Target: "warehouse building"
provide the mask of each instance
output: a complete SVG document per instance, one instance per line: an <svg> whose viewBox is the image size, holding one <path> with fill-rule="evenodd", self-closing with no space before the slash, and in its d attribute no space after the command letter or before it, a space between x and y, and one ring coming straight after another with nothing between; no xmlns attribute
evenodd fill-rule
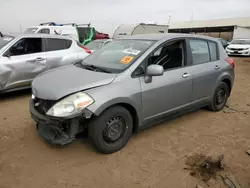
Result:
<svg viewBox="0 0 250 188"><path fill-rule="evenodd" d="M206 35L218 38L222 38L230 41L231 40L235 38L250 38L250 17L244 17L242 18L230 18L226 19L210 20L202 20L204 21L199 20L182 22L171 23L169 29L169 33L191 33L195 34Z"/></svg>

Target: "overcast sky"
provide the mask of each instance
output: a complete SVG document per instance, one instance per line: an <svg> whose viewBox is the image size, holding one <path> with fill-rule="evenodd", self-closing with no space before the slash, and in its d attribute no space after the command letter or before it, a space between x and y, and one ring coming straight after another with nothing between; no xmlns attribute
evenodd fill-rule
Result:
<svg viewBox="0 0 250 188"><path fill-rule="evenodd" d="M236 17L241 17L250 16L250 0L122 0L42 0L0 0L0 31L5 32L19 32L21 27L23 30L33 25L36 25L42 22L53 21L60 23L91 23L97 30L111 34L115 29L115 28L121 24L127 23L156 22L160 24L168 23L169 15L171 15L171 22L191 20L193 11L193 19L197 20Z"/></svg>

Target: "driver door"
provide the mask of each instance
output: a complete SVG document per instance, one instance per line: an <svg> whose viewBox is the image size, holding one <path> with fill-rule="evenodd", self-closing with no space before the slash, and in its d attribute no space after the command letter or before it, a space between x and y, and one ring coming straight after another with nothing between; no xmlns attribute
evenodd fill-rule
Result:
<svg viewBox="0 0 250 188"><path fill-rule="evenodd" d="M43 38L39 37L34 37L30 38L23 38L18 41L12 46L9 49L5 54L5 60L2 65L5 67L7 72L3 82L6 83L2 86L4 90L9 89L28 86L30 85L32 81L37 75L46 70L46 54L44 50L44 42Z"/></svg>
<svg viewBox="0 0 250 188"><path fill-rule="evenodd" d="M145 124L149 124L153 122L158 119L170 114L177 113L178 111L190 106L191 101L192 97L192 75L190 74L191 68L186 66L187 64L187 59L186 40L185 39L181 40L178 40L167 43L159 47L146 59L148 67L151 64L157 64L163 66L164 70L164 74L161 76L153 76L151 82L146 82L144 76L140 78L141 87L142 93L142 98L144 122Z"/></svg>

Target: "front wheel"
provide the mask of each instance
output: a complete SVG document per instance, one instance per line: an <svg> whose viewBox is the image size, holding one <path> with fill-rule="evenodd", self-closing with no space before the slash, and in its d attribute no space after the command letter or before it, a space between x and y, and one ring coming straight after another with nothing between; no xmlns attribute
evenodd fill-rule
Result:
<svg viewBox="0 0 250 188"><path fill-rule="evenodd" d="M132 134L133 126L133 120L128 110L120 106L114 106L104 111L100 116L96 117L93 118L90 122L88 126L89 136L93 143L96 148L101 152L107 154L113 153L119 150L125 146Z"/></svg>
<svg viewBox="0 0 250 188"><path fill-rule="evenodd" d="M228 85L224 82L221 82L217 88L216 88L211 104L210 103L209 108L212 111L216 111L214 112L220 111L224 108L227 102L229 95L229 89Z"/></svg>

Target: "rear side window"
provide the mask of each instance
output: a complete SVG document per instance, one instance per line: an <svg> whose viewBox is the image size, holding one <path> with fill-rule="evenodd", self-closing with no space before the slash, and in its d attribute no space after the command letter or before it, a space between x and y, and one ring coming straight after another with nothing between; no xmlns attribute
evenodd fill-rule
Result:
<svg viewBox="0 0 250 188"><path fill-rule="evenodd" d="M210 61L210 56L209 49L207 41L203 40L190 40L190 45L192 53L193 61L193 63L194 65L208 62Z"/></svg>
<svg viewBox="0 0 250 188"><path fill-rule="evenodd" d="M210 56L210 60L213 61L219 60L218 59L217 48L217 44L214 42L208 42L209 46Z"/></svg>
<svg viewBox="0 0 250 188"><path fill-rule="evenodd" d="M48 29L42 29L37 33L41 33L50 34L50 30Z"/></svg>
<svg viewBox="0 0 250 188"><path fill-rule="evenodd" d="M72 41L71 40L63 39L58 39L48 38L47 41L47 51L55 51L64 50L70 48L70 47L72 43Z"/></svg>

